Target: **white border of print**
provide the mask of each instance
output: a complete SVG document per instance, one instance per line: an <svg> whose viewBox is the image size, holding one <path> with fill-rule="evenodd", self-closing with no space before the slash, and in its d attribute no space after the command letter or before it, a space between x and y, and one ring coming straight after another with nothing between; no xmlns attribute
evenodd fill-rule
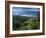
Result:
<svg viewBox="0 0 46 38"><path fill-rule="evenodd" d="M42 32L42 19L43 21L42 17L43 13L42 12L42 6L30 5L22 5L14 4L10 4L10 34L18 34L29 33L37 33ZM40 30L31 30L19 31L13 31L12 28L13 30L12 25L12 7L23 7L34 8L40 8Z"/></svg>

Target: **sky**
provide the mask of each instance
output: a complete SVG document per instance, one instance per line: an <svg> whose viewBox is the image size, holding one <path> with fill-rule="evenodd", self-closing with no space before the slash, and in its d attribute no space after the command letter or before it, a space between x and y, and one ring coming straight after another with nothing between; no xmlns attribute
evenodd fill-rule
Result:
<svg viewBox="0 0 46 38"><path fill-rule="evenodd" d="M24 16L37 16L38 14L39 12L40 14L40 8L30 8L18 7L13 7L12 10L13 15L17 15Z"/></svg>

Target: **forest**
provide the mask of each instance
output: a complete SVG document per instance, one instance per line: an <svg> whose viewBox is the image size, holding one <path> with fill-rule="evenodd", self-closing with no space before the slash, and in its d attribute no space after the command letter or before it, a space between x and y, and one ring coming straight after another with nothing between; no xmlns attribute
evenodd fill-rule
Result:
<svg viewBox="0 0 46 38"><path fill-rule="evenodd" d="M35 30L40 29L40 19L39 21L38 17L29 17L17 15L18 16L13 15L13 30Z"/></svg>

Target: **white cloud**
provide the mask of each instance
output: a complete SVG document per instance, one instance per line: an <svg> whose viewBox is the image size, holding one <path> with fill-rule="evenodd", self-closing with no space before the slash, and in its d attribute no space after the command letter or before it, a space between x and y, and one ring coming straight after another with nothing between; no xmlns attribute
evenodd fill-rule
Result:
<svg viewBox="0 0 46 38"><path fill-rule="evenodd" d="M22 16L33 17L35 15L20 15Z"/></svg>

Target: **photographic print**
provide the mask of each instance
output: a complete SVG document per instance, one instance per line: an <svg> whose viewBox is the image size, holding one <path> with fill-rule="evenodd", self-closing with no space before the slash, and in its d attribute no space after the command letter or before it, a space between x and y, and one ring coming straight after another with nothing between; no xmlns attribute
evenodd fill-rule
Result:
<svg viewBox="0 0 46 38"><path fill-rule="evenodd" d="M10 36L11 37L26 36L39 35L44 35L44 16L45 18L44 13L44 3L40 3L30 2L22 2L12 1L8 2L10 1L6 1L6 6L5 4L6 10L5 8L6 12L5 10L6 13L5 14L6 18L5 16L6 22L5 21L6 25L5 27L6 27L5 31L6 29L6 33L5 36L8 37Z"/></svg>
<svg viewBox="0 0 46 38"><path fill-rule="evenodd" d="M14 7L12 8L12 12L13 16L12 14L13 19L12 17L13 21L13 25L11 26L13 26L13 30L20 30L18 31L23 30L36 30L40 29L40 8L30 8L26 7L28 8L24 7Z"/></svg>

